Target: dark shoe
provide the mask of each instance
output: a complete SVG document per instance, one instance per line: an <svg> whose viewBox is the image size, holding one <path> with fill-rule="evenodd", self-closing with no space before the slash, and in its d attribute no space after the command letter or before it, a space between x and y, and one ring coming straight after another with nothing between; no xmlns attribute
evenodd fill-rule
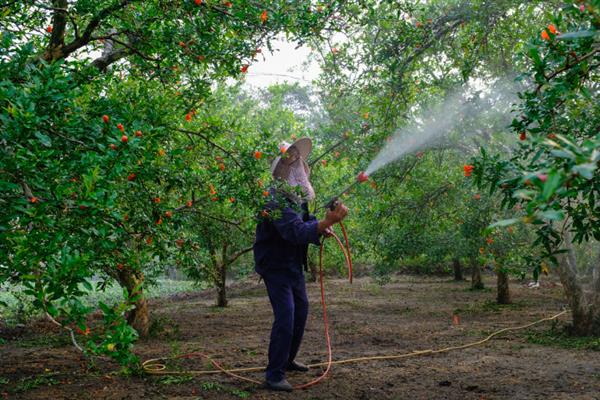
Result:
<svg viewBox="0 0 600 400"><path fill-rule="evenodd" d="M290 392L294 389L293 388L289 382L285 379L285 378L278 382L272 382L267 380L265 383L265 387L268 389L276 391L283 391Z"/></svg>
<svg viewBox="0 0 600 400"><path fill-rule="evenodd" d="M293 361L288 364L287 369L289 371L294 371L307 372L309 369L309 367L304 364L301 363L296 361Z"/></svg>

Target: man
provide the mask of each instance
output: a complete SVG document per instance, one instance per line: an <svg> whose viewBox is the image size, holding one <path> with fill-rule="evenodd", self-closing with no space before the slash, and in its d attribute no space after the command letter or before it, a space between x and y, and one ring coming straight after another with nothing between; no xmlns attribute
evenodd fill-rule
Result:
<svg viewBox="0 0 600 400"><path fill-rule="evenodd" d="M301 195L294 194L292 190L271 189L270 193L271 199L262 213L262 219L257 226L254 247L255 268L264 280L273 310L274 320L271 333L268 357L269 361L266 371L266 387L273 390L291 391L292 387L285 378L286 371L308 371L308 367L295 360L303 335L308 312L308 302L303 271L303 265L306 269L308 243L319 245L321 236L328 234L330 227L344 219L349 209L339 202L333 211L327 210L324 220L318 221L315 216L309 215L307 201L314 199L315 193L309 180L310 172L306 160L312 148L312 144L309 138L302 138L291 145L285 142L282 146L282 155L274 160L271 169L274 179L300 190Z"/></svg>

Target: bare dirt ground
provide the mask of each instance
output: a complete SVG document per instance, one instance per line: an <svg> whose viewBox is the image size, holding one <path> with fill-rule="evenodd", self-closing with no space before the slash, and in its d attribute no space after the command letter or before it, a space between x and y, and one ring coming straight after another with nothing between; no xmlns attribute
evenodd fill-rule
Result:
<svg viewBox="0 0 600 400"><path fill-rule="evenodd" d="M237 381L221 375L199 376L124 376L115 372L116 366L100 361L91 366L69 343L65 335L46 323L38 322L19 330L3 329L0 333L5 342L0 347L0 398L19 399L339 399L600 399L600 352L531 344L527 340L528 333L549 331L551 323L546 322L529 330L510 333L493 339L482 346L441 354L389 361L376 361L334 366L330 376L317 386L289 394L269 392L250 383ZM474 292L468 290L469 282L454 282L447 278L399 276L382 287L366 277L359 279L351 286L344 280L328 280L326 284L331 325L334 359L410 352L414 350L441 348L475 341L498 329L527 323L559 312L564 304L560 286L546 284L541 289L529 289L516 282L512 283L513 305L500 307L494 305L494 290ZM153 301L151 307L156 322L154 337L136 345L136 352L142 360L200 350L212 355L226 367L264 366L271 323L271 311L264 286L252 280L231 290L230 306L225 309L216 309L212 292L180 295ZM308 363L326 360L318 284L308 284L312 309L299 359ZM206 362L199 359L187 359L169 363L169 368L198 370L206 368ZM313 369L308 374L290 373L288 377L293 384L304 382L318 375L321 369ZM253 373L246 376L261 380L262 373ZM486 285L494 287L493 277L486 277ZM453 324L453 314L459 314L460 324Z"/></svg>

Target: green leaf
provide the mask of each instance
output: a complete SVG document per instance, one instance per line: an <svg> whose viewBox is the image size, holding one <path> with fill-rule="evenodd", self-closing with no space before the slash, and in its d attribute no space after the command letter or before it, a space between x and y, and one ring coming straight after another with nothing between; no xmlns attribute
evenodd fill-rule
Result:
<svg viewBox="0 0 600 400"><path fill-rule="evenodd" d="M547 210L545 211L540 213L540 217L547 220L558 221L563 219L564 217L564 212L561 210Z"/></svg>
<svg viewBox="0 0 600 400"><path fill-rule="evenodd" d="M506 219L498 221L490 225L489 225L488 229L491 229L499 227L503 227L507 226L512 225L520 221L520 219L518 218L514 218L510 219Z"/></svg>
<svg viewBox="0 0 600 400"><path fill-rule="evenodd" d="M88 291L92 291L93 289L92 285L86 280L84 280L83 279L82 284Z"/></svg>
<svg viewBox="0 0 600 400"><path fill-rule="evenodd" d="M39 139L43 146L47 147L51 147L52 143L50 137L40 132L35 132L34 135Z"/></svg>
<svg viewBox="0 0 600 400"><path fill-rule="evenodd" d="M58 310L52 304L48 304L47 306L47 310L49 314L53 317L56 317L58 314Z"/></svg>
<svg viewBox="0 0 600 400"><path fill-rule="evenodd" d="M561 174L556 171L553 171L548 174L547 180L544 184L543 189L542 196L545 201L549 200L555 192L557 188L561 185L562 178Z"/></svg>
<svg viewBox="0 0 600 400"><path fill-rule="evenodd" d="M587 30L584 31L570 32L568 32L560 35L556 37L556 39L563 40L571 40L583 38L587 38L594 37L597 33L598 32Z"/></svg>
<svg viewBox="0 0 600 400"><path fill-rule="evenodd" d="M596 168L596 164L594 163L585 163L587 164L583 164L577 165L572 168L572 172L578 173L578 174L587 179L592 179L593 175L594 172Z"/></svg>
<svg viewBox="0 0 600 400"><path fill-rule="evenodd" d="M575 160L576 157L575 154L568 150L563 150L552 150L550 153L556 157L559 158L563 158L571 160Z"/></svg>

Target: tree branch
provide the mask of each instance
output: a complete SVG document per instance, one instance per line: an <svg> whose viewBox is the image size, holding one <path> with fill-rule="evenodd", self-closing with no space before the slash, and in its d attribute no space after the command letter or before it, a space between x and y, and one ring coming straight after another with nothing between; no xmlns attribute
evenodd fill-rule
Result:
<svg viewBox="0 0 600 400"><path fill-rule="evenodd" d="M212 146L220 150L233 160L236 165L240 168L242 168L242 166L239 162L234 154L226 149L220 145L209 139L206 135L199 131L192 131L180 128L175 128L175 130L184 133L201 137L205 141Z"/></svg>
<svg viewBox="0 0 600 400"><path fill-rule="evenodd" d="M50 62L65 58L75 51L89 43L92 39L92 34L98 27L102 21L115 12L125 7L135 0L121 0L103 9L96 15L92 18L80 36L75 38L73 41L65 45L55 46L50 46L44 55L44 59ZM62 13L66 25L66 12ZM67 0L54 0L57 1L67 3ZM64 26L63 28L63 41L64 39Z"/></svg>
<svg viewBox="0 0 600 400"><path fill-rule="evenodd" d="M52 33L49 45L50 48L58 48L64 46L64 39L66 28L67 16L68 12L67 9L68 5L67 0L52 0L53 9L52 26Z"/></svg>
<svg viewBox="0 0 600 400"><path fill-rule="evenodd" d="M311 167L328 154L335 149L340 146L346 141L349 140L345 137L344 137L336 143L331 146L315 159L310 161L309 166Z"/></svg>
<svg viewBox="0 0 600 400"><path fill-rule="evenodd" d="M230 264L236 261L239 257L248 252L252 250L253 250L253 246L252 246L245 248L235 253L227 259L227 263Z"/></svg>

